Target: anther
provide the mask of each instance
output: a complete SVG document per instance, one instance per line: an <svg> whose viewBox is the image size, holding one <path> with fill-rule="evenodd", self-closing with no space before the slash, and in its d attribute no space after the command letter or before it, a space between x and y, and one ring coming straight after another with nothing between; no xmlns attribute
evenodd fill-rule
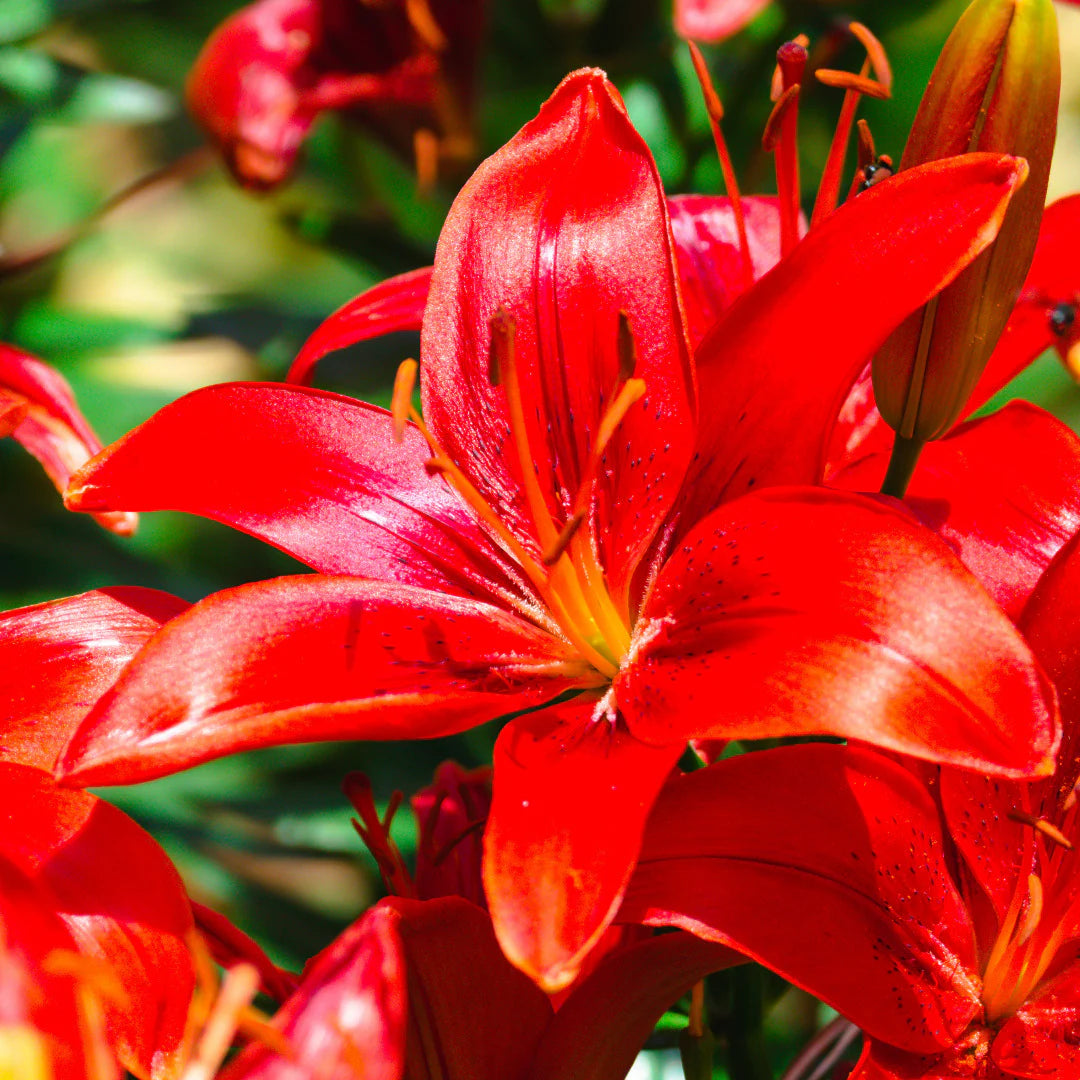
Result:
<svg viewBox="0 0 1080 1080"><path fill-rule="evenodd" d="M886 99L890 97L890 90L877 80L847 71L821 68L815 72L815 77L823 84L831 87L849 90L878 99Z"/></svg>
<svg viewBox="0 0 1080 1080"><path fill-rule="evenodd" d="M637 361L637 355L636 344L628 316L625 311L619 311L618 342L617 346L621 379L625 381L633 377L635 373Z"/></svg>
<svg viewBox="0 0 1080 1080"><path fill-rule="evenodd" d="M421 194L428 195L434 190L438 177L439 155L439 141L437 135L431 129L422 127L416 130L413 137L414 160L417 180L417 188Z"/></svg>
<svg viewBox="0 0 1080 1080"><path fill-rule="evenodd" d="M260 983L259 973L252 964L241 963L227 971L222 986L201 1036L194 1055L182 1074L182 1080L210 1080L216 1074L234 1039L242 1015L256 996Z"/></svg>
<svg viewBox="0 0 1080 1080"><path fill-rule="evenodd" d="M406 426L409 416L418 367L417 361L413 359L406 359L398 366L393 388L391 402L391 413L393 429L393 438L396 443L402 443Z"/></svg>
<svg viewBox="0 0 1080 1080"><path fill-rule="evenodd" d="M777 101L765 125L762 140L763 149L769 153L775 150L781 137L783 122L790 109L795 107L800 89L799 84L795 84L785 90Z"/></svg>
<svg viewBox="0 0 1080 1080"><path fill-rule="evenodd" d="M554 542L542 555L542 561L545 566L552 566L559 560L568 547L584 521L586 516L584 511L579 511L573 514Z"/></svg>
<svg viewBox="0 0 1080 1080"><path fill-rule="evenodd" d="M1023 810L1013 809L1008 812L1007 816L1012 820L1030 827L1048 839L1068 850L1073 850L1073 844L1057 827L1045 819L1037 817Z"/></svg>
<svg viewBox="0 0 1080 1080"><path fill-rule="evenodd" d="M406 0L405 9L407 18L414 31L428 48L436 52L443 51L447 45L446 37L434 17L427 0Z"/></svg>
<svg viewBox="0 0 1080 1080"><path fill-rule="evenodd" d="M848 29L864 48L878 82L883 85L887 92L891 92L892 80L891 67L884 47L872 32L863 24L853 20L849 25Z"/></svg>
<svg viewBox="0 0 1080 1080"><path fill-rule="evenodd" d="M1021 946L1029 940L1035 931L1040 921L1043 909L1043 889L1041 880L1036 874L1030 874L1028 878L1028 903L1018 931L1017 942Z"/></svg>
<svg viewBox="0 0 1080 1080"><path fill-rule="evenodd" d="M499 306L489 320L489 327L491 335L489 347L489 381L492 386L502 385L506 365L512 362L516 324L514 318L505 307Z"/></svg>

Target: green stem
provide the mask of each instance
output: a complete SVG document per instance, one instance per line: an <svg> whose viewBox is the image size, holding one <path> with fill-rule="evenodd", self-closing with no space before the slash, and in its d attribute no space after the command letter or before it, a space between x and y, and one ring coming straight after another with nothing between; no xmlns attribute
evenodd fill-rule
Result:
<svg viewBox="0 0 1080 1080"><path fill-rule="evenodd" d="M887 472L880 492L902 500L910 482L925 444L924 440L907 438L899 434L896 434Z"/></svg>
<svg viewBox="0 0 1080 1080"><path fill-rule="evenodd" d="M765 972L755 964L748 964L733 970L733 992L728 1064L731 1080L772 1080L773 1074L769 1060L762 1026L765 1012Z"/></svg>

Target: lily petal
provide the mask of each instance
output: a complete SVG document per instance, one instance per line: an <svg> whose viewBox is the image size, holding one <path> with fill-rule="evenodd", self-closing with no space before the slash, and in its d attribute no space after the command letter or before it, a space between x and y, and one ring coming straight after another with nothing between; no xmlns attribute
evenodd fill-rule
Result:
<svg viewBox="0 0 1080 1080"><path fill-rule="evenodd" d="M696 465L689 473L684 494L688 523L697 520L720 502L766 484L817 483L823 474L833 424L854 381L892 328L949 282L994 239L1009 199L1023 175L1022 163L1002 155L967 155L904 171L844 204L809 234L792 253L725 312L698 349L699 425ZM792 349L792 328L797 326L799 346Z"/></svg>
<svg viewBox="0 0 1080 1080"><path fill-rule="evenodd" d="M760 12L768 6L770 0L676 0L674 16L676 32L682 37L697 41L720 42L741 30Z"/></svg>
<svg viewBox="0 0 1080 1080"><path fill-rule="evenodd" d="M862 748L811 744L747 754L672 780L665 786L648 824L637 871L629 887L619 920L678 926L739 949L835 1007L872 1035L904 1049L925 1053L951 1044L981 1008L972 930L966 909L951 881L936 807L923 786L901 766Z"/></svg>
<svg viewBox="0 0 1080 1080"><path fill-rule="evenodd" d="M683 933L661 935L611 953L573 992L556 1014L538 1048L528 1080L606 1080L627 1075L639 1051L663 1013L705 975L745 962L747 957L729 948Z"/></svg>
<svg viewBox="0 0 1080 1080"><path fill-rule="evenodd" d="M79 410L69 385L59 372L27 353L8 344L0 343L0 413L6 413L12 422L22 413L22 420L12 428L11 435L39 461L58 490L63 493L72 473L101 449L101 443ZM130 535L138 524L134 515L123 513L96 514L99 524L121 535ZM5 424L0 417L0 428Z"/></svg>
<svg viewBox="0 0 1080 1080"><path fill-rule="evenodd" d="M621 98L599 70L583 70L567 77L531 123L479 168L456 199L441 234L422 335L421 366L424 413L439 443L504 521L536 555L549 545L538 517L559 532L587 474L598 428L621 378L620 315L625 316L636 344L635 377L645 381L645 395L631 406L608 446L592 497L602 516L595 536L611 595L619 597L673 500L690 453L692 375L679 300L666 204L651 153L628 120ZM511 434L508 390L490 384L491 319L503 307L515 322L515 368L530 460L521 461ZM543 507L529 509L523 495L523 468L534 470Z"/></svg>
<svg viewBox="0 0 1080 1080"><path fill-rule="evenodd" d="M180 876L156 842L127 816L89 793L59 789L48 773L21 765L5 763L0 764L0 853L27 871L55 897L56 908L85 957L103 960L119 982L121 1000L104 999L107 1033L121 1060L140 1075L167 1078L178 1076L194 982L193 962L186 942L194 922Z"/></svg>
<svg viewBox="0 0 1080 1080"><path fill-rule="evenodd" d="M424 267L389 279L357 296L328 317L305 342L288 372L287 382L310 385L316 363L329 353L385 334L403 331L420 331L431 280L432 267Z"/></svg>
<svg viewBox="0 0 1080 1080"><path fill-rule="evenodd" d="M106 450L73 478L66 500L69 509L171 509L207 516L265 540L324 573L358 575L491 599L519 591L506 558L442 479L428 474L423 464L432 457L423 436L410 425L401 444L393 442L390 416L382 409L322 391L276 384L239 383L200 389L169 405Z"/></svg>
<svg viewBox="0 0 1080 1080"><path fill-rule="evenodd" d="M596 699L569 702L513 720L502 731L496 744L494 798L485 836L484 885L499 942L509 959L552 993L573 981L587 953L610 925L638 853L644 823L657 792L683 751L680 744L653 748L638 742L607 717L593 718Z"/></svg>
<svg viewBox="0 0 1080 1080"><path fill-rule="evenodd" d="M1051 980L1020 1009L1003 1024L991 1046L991 1060L1007 1074L1019 1077L1053 1077L1057 1080L1080 1080L1080 1057L1077 1052L1074 1034L1080 1025L1080 974L1074 962L1070 967Z"/></svg>
<svg viewBox="0 0 1080 1080"><path fill-rule="evenodd" d="M131 783L163 775L240 750L296 742L356 738L423 738L453 733L554 697L580 681L561 640L512 614L468 600L350 578L307 576L274 579L216 593L170 623L147 644L78 730L60 763L59 772L81 785Z"/></svg>
<svg viewBox="0 0 1080 1080"><path fill-rule="evenodd" d="M0 613L0 699L12 703L0 731L0 761L11 761L51 770L64 746L99 697L113 684L128 661L163 623L189 608L186 602L162 592L133 586L92 591L81 595Z"/></svg>
<svg viewBox="0 0 1080 1080"><path fill-rule="evenodd" d="M1033 405L1014 401L993 415L958 427L949 437L927 444L903 502L930 528L939 534L1011 617L1017 618L1035 585L1061 547L1080 526L1080 440L1065 424ZM855 462L830 478L830 486L855 491L877 491L884 477L889 457L889 448Z"/></svg>
<svg viewBox="0 0 1080 1080"><path fill-rule="evenodd" d="M915 756L1013 776L1047 775L1058 738L1054 694L1019 633L947 547L901 508L876 499L815 489L772 489L722 507L682 541L661 572L640 616L630 659L614 682L619 704L634 735L657 744L696 738L751 738L813 734L842 735Z"/></svg>
<svg viewBox="0 0 1080 1080"><path fill-rule="evenodd" d="M667 199L690 344L696 348L718 317L746 288L744 267L732 201L727 196L681 195ZM779 200L772 196L749 196L741 199L754 280L764 276L780 259L780 219Z"/></svg>

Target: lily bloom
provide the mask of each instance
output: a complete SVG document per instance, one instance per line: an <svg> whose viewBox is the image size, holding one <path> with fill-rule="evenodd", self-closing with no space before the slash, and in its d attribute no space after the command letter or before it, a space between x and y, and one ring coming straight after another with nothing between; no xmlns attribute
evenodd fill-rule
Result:
<svg viewBox="0 0 1080 1080"><path fill-rule="evenodd" d="M1079 533L1053 562L1024 609L1020 624L1059 692L1065 727L1056 773L1030 784L953 770L904 765L860 747L800 746L746 755L676 780L665 789L649 822L638 871L629 888L623 918L680 927L744 950L831 1004L864 1030L869 1040L855 1080L940 1080L955 1076L1006 1078L1077 1077L1080 1036L1080 926L1077 922L1080 753L1080 677L1075 658L1080 632L1080 539Z"/></svg>
<svg viewBox="0 0 1080 1080"><path fill-rule="evenodd" d="M101 450L102 445L79 410L69 385L57 371L29 354L11 345L0 343L0 438L10 435L36 457L60 492L65 489L73 473ZM95 515L101 524L112 531L124 535L132 534L138 521L134 515L120 512Z"/></svg>
<svg viewBox="0 0 1080 1080"><path fill-rule="evenodd" d="M57 755L86 712L150 635L189 605L150 589L124 588L102 590L0 614L0 697L7 703L0 736L0 904L4 931L0 952L0 1062L26 1080L118 1079L117 1061L142 1080L176 1080L184 1070L208 991L196 977L196 956L200 951L192 908L176 869L155 841L123 813L89 793L59 787L51 774ZM247 940L218 916L210 916L235 955ZM249 949L243 958L262 955Z"/></svg>
<svg viewBox="0 0 1080 1080"><path fill-rule="evenodd" d="M665 200L652 159L602 72L570 75L531 124L478 171L453 206L439 245L422 334L424 416L407 421L411 364L404 365L391 412L298 386L238 384L201 390L168 407L105 453L72 483L70 507L173 507L221 519L293 553L321 573L242 586L205 599L150 640L71 740L60 771L79 784L136 782L246 748L313 739L435 737L537 706L504 727L496 744L494 800L485 839L485 887L498 937L509 958L552 990L568 985L612 918L637 856L643 819L689 739L833 733L936 759L1023 775L1046 771L1056 741L1053 701L1020 636L953 555L905 511L862 496L803 487L819 480L837 401L888 332L986 245L1023 168L1010 158L980 155L912 170L848 202L724 312L694 361L687 345ZM787 350L791 325L806 334L797 356Z"/></svg>
<svg viewBox="0 0 1080 1080"><path fill-rule="evenodd" d="M483 0L391 0L375 4L352 0L258 0L229 17L209 38L189 75L186 99L195 117L219 146L236 178L247 187L266 188L280 184L293 169L302 145L317 117L325 110L347 110L398 148L414 153L421 182L433 182L440 161L468 161L473 146L469 127L476 59L483 23Z"/></svg>

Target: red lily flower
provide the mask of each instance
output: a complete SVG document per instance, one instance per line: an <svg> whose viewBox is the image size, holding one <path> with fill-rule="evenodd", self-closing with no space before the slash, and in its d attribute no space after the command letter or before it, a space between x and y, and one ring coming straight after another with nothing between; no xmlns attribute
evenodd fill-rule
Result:
<svg viewBox="0 0 1080 1080"><path fill-rule="evenodd" d="M156 634L74 737L61 768L80 783L133 782L248 747L308 739L431 737L550 702L570 689L578 695L509 723L495 751L495 798L486 838L485 886L499 937L510 958L553 989L567 984L610 921L638 851L641 822L688 739L833 732L940 759L1026 774L1044 769L1054 744L1053 707L1023 642L960 564L904 512L863 497L810 489L753 490L819 479L835 402L892 326L961 268L990 238L1018 169L1009 158L979 156L917 170L866 193L823 221L790 256L725 311L700 353L701 423L695 437L693 368L686 344L665 203L650 155L600 72L571 75L530 125L477 173L453 207L439 246L423 333L425 423L302 387L235 385L199 391L161 412L86 469L69 492L71 507L169 506L217 517L291 551L324 574L247 585L209 598ZM806 330L806 349L777 376L792 319Z"/></svg>
<svg viewBox="0 0 1080 1080"><path fill-rule="evenodd" d="M263 189L280 183L292 171L302 144L317 117L326 109L348 110L395 145L415 153L421 181L432 182L440 160L465 161L473 154L468 124L475 64L483 20L481 1L397 0L372 5L358 0L257 0L227 19L208 40L189 75L187 97L194 116L218 144L238 181L247 186Z"/></svg>
<svg viewBox="0 0 1080 1080"><path fill-rule="evenodd" d="M1006 1078L1076 1077L1080 1036L1080 945L1077 786L1080 775L1080 678L1075 645L1080 636L1080 533L1058 556L1025 607L1020 623L1059 691L1065 724L1062 750L1055 775L1030 785L946 768L913 770L865 749L801 745L737 758L673 782L657 802L622 916L629 920L680 926L744 950L829 1002L865 1030L871 1042L855 1075L859 1080L937 1080L958 1075Z"/></svg>
<svg viewBox="0 0 1080 1080"><path fill-rule="evenodd" d="M191 947L195 930L191 907L176 869L153 839L123 813L89 793L59 788L50 773L58 754L87 711L151 634L188 604L150 589L103 590L0 614L0 696L9 703L0 739L0 876L5 934L0 959L0 1039L4 1062L32 1080L85 1076L105 1080L114 1057L140 1079L173 1080L183 1071L190 1043L195 970ZM39 1071L39 1056L54 1060L53 1071ZM1 1015L22 1000L23 1016ZM4 1023L21 1024L18 1036L4 1032ZM18 1038L9 1058L5 1040Z"/></svg>
<svg viewBox="0 0 1080 1080"><path fill-rule="evenodd" d="M66 489L72 474L102 449L102 445L79 410L69 385L57 371L30 355L10 345L0 343L0 438L10 435L38 459L59 491ZM133 514L110 512L95 515L101 524L112 531L124 535L132 534L138 521Z"/></svg>

